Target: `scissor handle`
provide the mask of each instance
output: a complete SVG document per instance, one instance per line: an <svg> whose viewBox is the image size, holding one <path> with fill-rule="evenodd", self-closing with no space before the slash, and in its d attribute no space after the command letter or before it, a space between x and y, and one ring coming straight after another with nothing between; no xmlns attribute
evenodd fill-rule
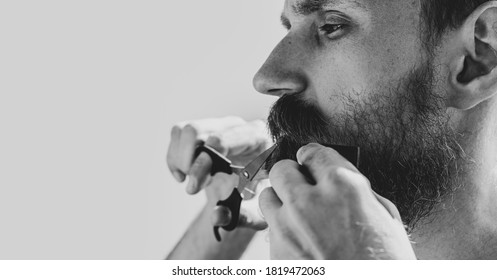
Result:
<svg viewBox="0 0 497 280"><path fill-rule="evenodd" d="M212 176L219 172L229 174L233 174L233 171L231 165L231 161L218 152L212 148L208 146L202 144L196 147L194 158L195 157L196 159L200 153L203 152L207 153L210 157L212 161L212 165L210 173L211 177Z"/></svg>
<svg viewBox="0 0 497 280"><path fill-rule="evenodd" d="M238 190L235 188L231 194L226 200L218 201L216 206L223 206L228 208L231 212L231 220L229 224L221 227L227 231L232 231L237 227L239 220L240 209L242 200L243 200ZM214 234L217 241L221 241L219 230L219 226L214 226Z"/></svg>

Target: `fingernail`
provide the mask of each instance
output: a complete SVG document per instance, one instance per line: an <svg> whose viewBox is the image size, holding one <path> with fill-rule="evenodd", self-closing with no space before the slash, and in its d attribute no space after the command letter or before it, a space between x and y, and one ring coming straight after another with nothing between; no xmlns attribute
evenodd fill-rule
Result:
<svg viewBox="0 0 497 280"><path fill-rule="evenodd" d="M186 189L189 194L194 194L196 192L197 186L196 188L197 183L195 178L190 177L187 187L187 189Z"/></svg>
<svg viewBox="0 0 497 280"><path fill-rule="evenodd" d="M298 163L301 164L302 164L300 160L302 156L302 154L304 150L304 148L302 147L300 148L299 148L296 154L296 158Z"/></svg>

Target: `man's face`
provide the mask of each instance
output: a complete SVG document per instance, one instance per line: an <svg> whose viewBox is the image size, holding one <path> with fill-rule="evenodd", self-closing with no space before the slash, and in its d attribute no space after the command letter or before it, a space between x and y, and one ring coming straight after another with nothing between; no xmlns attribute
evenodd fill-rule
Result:
<svg viewBox="0 0 497 280"><path fill-rule="evenodd" d="M339 0L335 1L315 0L286 0L282 20L289 29L288 33L276 47L266 62L254 78L254 86L262 93L283 96L274 104L269 117L269 127L279 146L271 163L286 158L294 159L298 148L310 142L361 146L361 165L359 169L370 181L373 189L396 204L405 222L412 227L421 217L426 216L445 194L450 193L449 173L455 172L455 162L459 157L456 136L448 124L443 93L433 92L438 80L432 64L432 59L422 42L419 1L395 0L372 1L366 0Z"/></svg>
<svg viewBox="0 0 497 280"><path fill-rule="evenodd" d="M305 100L312 102L318 106L325 115L335 114L346 109L341 99L344 92L349 93L358 103L372 97L366 95L380 92L396 83L422 61L423 53L420 40L419 27L419 2L410 0L383 0L379 1L359 0L286 0L282 16L282 22L288 29L288 33L276 47L264 65L254 78L254 85L258 91L269 94L300 93L305 96Z"/></svg>

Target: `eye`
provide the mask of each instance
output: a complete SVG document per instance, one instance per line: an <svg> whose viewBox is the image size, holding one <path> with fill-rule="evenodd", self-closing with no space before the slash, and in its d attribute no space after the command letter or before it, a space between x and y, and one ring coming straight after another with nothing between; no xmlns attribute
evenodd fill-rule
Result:
<svg viewBox="0 0 497 280"><path fill-rule="evenodd" d="M327 36L329 36L339 31L344 30L342 29L346 26L343 24L325 24L319 28L321 32L322 32Z"/></svg>

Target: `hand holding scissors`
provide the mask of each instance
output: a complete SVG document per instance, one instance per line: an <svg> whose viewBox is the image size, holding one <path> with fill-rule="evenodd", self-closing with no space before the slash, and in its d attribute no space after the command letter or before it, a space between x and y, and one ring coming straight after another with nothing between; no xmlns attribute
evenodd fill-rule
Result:
<svg viewBox="0 0 497 280"><path fill-rule="evenodd" d="M236 174L239 178L238 185L233 190L231 194L227 199L217 202L217 206L224 208L222 210L227 212L230 219L229 223L221 228L227 231L232 231L238 226L240 214L240 208L243 198L247 195L251 196L255 194L251 184L262 167L272 154L276 146L273 146L264 152L251 162L245 167L233 165L230 160L209 146L203 145L199 145L196 150L195 156L198 156L201 152L205 152L211 157L212 163L211 174L212 176L220 172L228 174ZM214 233L217 240L221 240L218 226L214 226Z"/></svg>
<svg viewBox="0 0 497 280"><path fill-rule="evenodd" d="M233 190L231 194L227 199L217 202L217 207L222 207L221 211L225 211L230 219L228 224L221 227L227 231L232 231L238 226L240 214L240 209L241 203L245 195L254 196L254 191L251 187L253 181L258 173L273 153L277 145L274 145L265 151L246 166L244 167L233 165L230 160L209 146L203 145L199 145L195 152L195 158L202 152L208 153L212 161L212 167L210 172L212 176L220 172L228 174L236 174L239 178L238 184ZM359 147L332 145L326 145L334 149L356 166L358 165L359 157ZM214 226L214 232L216 240L220 241L219 226Z"/></svg>

